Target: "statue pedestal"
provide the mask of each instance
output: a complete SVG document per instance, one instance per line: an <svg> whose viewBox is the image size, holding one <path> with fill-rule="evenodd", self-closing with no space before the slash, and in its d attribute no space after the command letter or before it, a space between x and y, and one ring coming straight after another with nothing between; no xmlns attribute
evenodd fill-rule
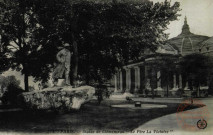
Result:
<svg viewBox="0 0 213 135"><path fill-rule="evenodd" d="M75 109L76 110L80 109L81 105L91 100L95 92L95 88L94 88L90 86L83 86L75 88L73 88L70 86L65 86L61 87L57 87L47 88L39 91L25 92L18 96L21 98L21 102L20 105L28 109L36 109L41 110L45 109L54 110L58 110L62 109L69 110Z"/></svg>

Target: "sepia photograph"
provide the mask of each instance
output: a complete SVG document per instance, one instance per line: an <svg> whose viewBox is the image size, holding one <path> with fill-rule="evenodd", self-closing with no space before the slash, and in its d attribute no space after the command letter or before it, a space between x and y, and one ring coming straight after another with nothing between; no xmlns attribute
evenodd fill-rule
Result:
<svg viewBox="0 0 213 135"><path fill-rule="evenodd" d="M207 0L0 0L0 135L62 135L66 134L83 135L101 134L106 135L116 134L141 135L213 135L213 129L213 9L213 0Z"/></svg>

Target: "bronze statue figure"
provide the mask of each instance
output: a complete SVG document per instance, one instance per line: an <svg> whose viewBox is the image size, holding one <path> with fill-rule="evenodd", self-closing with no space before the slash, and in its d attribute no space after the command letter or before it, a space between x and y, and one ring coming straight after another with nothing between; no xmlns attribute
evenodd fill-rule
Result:
<svg viewBox="0 0 213 135"><path fill-rule="evenodd" d="M57 53L56 58L58 62L53 72L52 77L54 86L56 86L58 81L58 79L65 78L65 84L68 86L70 86L70 76L69 78L70 71L71 61L71 57L72 53L69 51L70 45L67 43L65 43L60 51Z"/></svg>

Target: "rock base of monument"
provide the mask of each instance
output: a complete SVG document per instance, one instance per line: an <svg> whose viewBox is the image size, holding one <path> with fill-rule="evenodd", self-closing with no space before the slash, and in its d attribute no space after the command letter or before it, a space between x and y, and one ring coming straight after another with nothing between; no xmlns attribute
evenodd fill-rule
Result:
<svg viewBox="0 0 213 135"><path fill-rule="evenodd" d="M95 92L95 88L94 88L90 86L83 86L75 88L73 88L70 86L65 86L61 87L57 87L47 88L39 91L25 92L20 95L19 96L20 106L26 109L45 110L76 110L80 109L81 105L91 100Z"/></svg>

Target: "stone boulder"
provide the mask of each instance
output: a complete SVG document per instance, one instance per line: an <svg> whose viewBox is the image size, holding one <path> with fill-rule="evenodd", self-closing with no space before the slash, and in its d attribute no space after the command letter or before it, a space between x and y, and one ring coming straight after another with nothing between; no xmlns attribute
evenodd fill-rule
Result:
<svg viewBox="0 0 213 135"><path fill-rule="evenodd" d="M95 92L95 88L94 88L90 86L82 86L77 88L73 88L70 86L65 86L61 87L57 87L47 88L39 91L25 92L20 95L19 96L20 106L21 106L27 109L46 110L59 110L63 109L68 110L76 110L80 109L81 105L91 100Z"/></svg>

